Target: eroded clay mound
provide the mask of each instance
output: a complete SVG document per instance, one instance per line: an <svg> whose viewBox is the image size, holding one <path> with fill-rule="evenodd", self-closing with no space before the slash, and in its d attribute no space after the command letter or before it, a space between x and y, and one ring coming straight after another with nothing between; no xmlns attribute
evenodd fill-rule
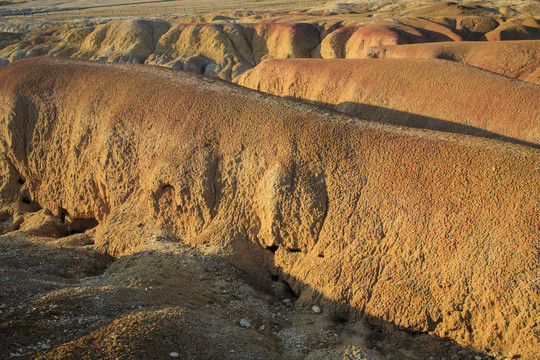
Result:
<svg viewBox="0 0 540 360"><path fill-rule="evenodd" d="M364 52L363 57L382 58L417 58L444 59L463 63L478 67L507 76L534 83L540 84L540 77L533 75L540 70L540 40L523 40L521 41L487 42L455 42L420 44L395 46L376 46L367 48Z"/></svg>
<svg viewBox="0 0 540 360"><path fill-rule="evenodd" d="M0 66L24 58L40 56L51 56L70 57L111 62L142 63L162 66L199 73L227 80L232 80L262 61L268 59L311 58L360 58L380 56L381 49L372 49L378 46L399 45L432 42L459 42L463 40L539 39L540 35L540 26L535 18L524 18L516 12L504 18L494 15L498 12L484 7L478 14L471 8L466 13L443 16L437 11L432 15L396 17L390 14L373 10L376 14L356 14L329 16L267 13L264 20L261 15L236 14L240 17L213 16L186 19L182 22L165 20L127 19L51 22L45 22L40 26L34 24L28 27L11 24L0 25ZM510 74L514 71L513 60L509 61L509 70L501 60L495 62L502 73ZM508 58L513 59L505 49L499 47L503 59Z"/></svg>
<svg viewBox="0 0 540 360"><path fill-rule="evenodd" d="M396 23L388 22L380 22L361 26L348 26L342 27L328 34L322 41L320 45L314 52L313 57L321 57L326 59L343 58L358 58L365 48L369 46L384 45L392 45L418 43L428 42L428 39L420 32L414 28Z"/></svg>
<svg viewBox="0 0 540 360"><path fill-rule="evenodd" d="M535 146L540 144L539 120L540 116L540 86L510 79L468 66L441 60L397 59L331 60L296 59L265 61L236 80L241 85L273 94L297 98L330 105L336 109L362 118L380 122L474 135L500 138L505 140L526 142Z"/></svg>
<svg viewBox="0 0 540 360"><path fill-rule="evenodd" d="M489 140L374 124L326 113L317 109L187 73L139 66L38 58L10 64L0 70L1 198L4 216L17 218L22 210L31 205L49 209L54 216L76 219L91 218L98 222L95 242L115 255L135 251L148 239L141 236L141 228L177 237L200 248L213 245L231 254L231 260L263 284L269 271L288 281L302 304L321 303L339 317L365 315L370 321L391 323L404 328L452 338L458 343L505 354L513 352L530 359L539 357L538 250L540 155L536 149Z"/></svg>

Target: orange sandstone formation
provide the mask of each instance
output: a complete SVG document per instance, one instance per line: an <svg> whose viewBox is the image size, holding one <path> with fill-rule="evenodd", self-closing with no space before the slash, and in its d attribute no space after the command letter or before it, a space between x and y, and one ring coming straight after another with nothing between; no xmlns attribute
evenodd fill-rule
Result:
<svg viewBox="0 0 540 360"><path fill-rule="evenodd" d="M197 247L215 246L230 254L230 259L264 285L267 271L287 280L303 304L321 303L337 317L364 316L369 320L454 339L461 344L502 354L520 354L524 360L539 357L539 216L540 155L537 149L485 139L414 129L406 129L354 119L196 75L160 68L37 57L0 68L0 199L4 217L17 222L23 211L41 207L61 218L97 220L96 242L114 255L136 251L146 240L140 229L168 234Z"/></svg>
<svg viewBox="0 0 540 360"><path fill-rule="evenodd" d="M313 57L331 58L358 58L365 47L380 45L392 45L429 42L419 31L411 27L389 22L382 22L361 26L355 26L343 27L336 30L327 35L322 41L320 45L314 52Z"/></svg>

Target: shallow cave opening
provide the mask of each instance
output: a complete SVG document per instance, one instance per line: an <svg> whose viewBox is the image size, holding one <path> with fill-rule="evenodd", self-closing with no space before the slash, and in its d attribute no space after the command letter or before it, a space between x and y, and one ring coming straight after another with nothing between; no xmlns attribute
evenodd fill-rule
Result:
<svg viewBox="0 0 540 360"><path fill-rule="evenodd" d="M84 218L73 218L66 209L60 207L58 211L59 217L63 224L67 225L68 229L68 235L70 235L87 232L86 231L96 227L99 223L96 218L92 217Z"/></svg>
<svg viewBox="0 0 540 360"><path fill-rule="evenodd" d="M280 299L286 299L284 298L293 299L298 299L299 295L295 292L289 284L287 280L279 274L271 275L272 285L272 289L271 293L275 296Z"/></svg>
<svg viewBox="0 0 540 360"><path fill-rule="evenodd" d="M266 247L266 249L271 251L274 255L275 254L279 247L277 245L274 245Z"/></svg>
<svg viewBox="0 0 540 360"><path fill-rule="evenodd" d="M62 208L59 209L59 215L61 216L59 216L62 222L62 223L66 223L66 218L68 214L67 210L66 210Z"/></svg>
<svg viewBox="0 0 540 360"><path fill-rule="evenodd" d="M94 218L76 218L72 220L71 220L68 225L69 229L69 233L70 235L74 234L83 233L87 231L96 227L100 223Z"/></svg>
<svg viewBox="0 0 540 360"><path fill-rule="evenodd" d="M25 184L25 180L23 178L19 177L17 181L18 183L18 184L22 185Z"/></svg>
<svg viewBox="0 0 540 360"><path fill-rule="evenodd" d="M23 212L35 212L41 210L42 208L39 204L32 200L28 193L21 193L19 196L19 204Z"/></svg>
<svg viewBox="0 0 540 360"><path fill-rule="evenodd" d="M174 187L173 186L169 184L167 184L163 185L160 189L162 191L174 190Z"/></svg>
<svg viewBox="0 0 540 360"><path fill-rule="evenodd" d="M301 249L293 248L287 248L287 251L293 253L297 253L301 252Z"/></svg>
<svg viewBox="0 0 540 360"><path fill-rule="evenodd" d="M333 314L332 320L338 325L344 326L348 321L348 320L344 315L340 314Z"/></svg>

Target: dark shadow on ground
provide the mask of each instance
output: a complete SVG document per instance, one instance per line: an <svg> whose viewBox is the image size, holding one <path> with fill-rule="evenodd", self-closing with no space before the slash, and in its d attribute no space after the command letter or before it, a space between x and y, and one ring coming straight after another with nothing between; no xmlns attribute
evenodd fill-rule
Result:
<svg viewBox="0 0 540 360"><path fill-rule="evenodd" d="M31 292L23 303L4 306L0 315L0 338L4 339L0 348L0 358L15 358L19 352L33 358L68 358L97 355L105 348L109 355L140 355L147 358L165 358L173 350L191 359L207 359L217 355L225 359L247 358L242 355L265 359L291 358L290 353L278 351L287 339L302 339L315 335L303 328L306 319L317 324L326 324L329 341L319 343L313 340L294 359L301 359L308 355L316 360L360 351L371 359L448 359L455 355L462 360L468 360L480 355L486 360L491 358L455 343L426 333L416 333L406 329L397 329L394 324L360 313L346 304L333 302L318 292L322 314L314 314L309 306L300 306L291 294L280 295L271 292L267 295L256 295L260 290L245 290L241 278L247 279L256 289L269 288L264 284L285 285L287 275L256 278L238 269L227 269L232 265L222 265L233 258L200 252L192 248L180 256L166 251L146 251L122 257L114 262L104 275L87 287L77 282L48 288L37 285L44 281L37 274L39 282L32 281L25 289ZM10 277L17 276L16 271L25 264L24 258L34 259L37 249L44 265L50 255L66 261L84 249L61 249L5 236L0 238L0 246L7 241L12 253L22 261L5 266L11 268ZM229 313L244 301L260 310L250 312ZM267 251L255 244L251 244L248 256ZM249 319L252 328L244 328L239 321L239 314ZM170 246L188 247L175 239L171 239ZM84 268L87 258L83 257L75 260ZM235 353L228 350L233 344L237 346ZM298 319L305 320L296 327ZM302 342L294 346L307 345ZM307 290L309 285L301 284Z"/></svg>

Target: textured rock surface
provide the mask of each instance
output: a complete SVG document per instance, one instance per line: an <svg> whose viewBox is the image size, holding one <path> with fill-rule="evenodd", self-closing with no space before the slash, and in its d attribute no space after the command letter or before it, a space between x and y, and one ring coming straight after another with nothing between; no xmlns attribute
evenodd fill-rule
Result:
<svg viewBox="0 0 540 360"><path fill-rule="evenodd" d="M276 95L308 100L316 103L329 104L335 109L366 119L393 124L490 137L497 137L510 141L520 141L539 146L540 142L539 122L540 116L540 86L511 79L469 66L441 60L423 59L386 59L340 60L293 59L265 61L235 80L241 85Z"/></svg>
<svg viewBox="0 0 540 360"><path fill-rule="evenodd" d="M538 233L540 202L536 195L540 182L540 157L537 149L488 140L363 122L194 75L156 68L41 58L16 62L0 69L1 199L5 218L18 216L21 207L35 204L62 218L97 220L95 243L113 254L132 253L148 242L136 230L139 224L156 233L169 234L201 248L215 246L228 253L232 261L264 285L267 270L286 280L299 296L298 304L318 304L338 317L356 317L363 313L371 322L387 322L412 330L452 338L461 344L505 354L513 352L530 359L539 357L538 318Z"/></svg>

